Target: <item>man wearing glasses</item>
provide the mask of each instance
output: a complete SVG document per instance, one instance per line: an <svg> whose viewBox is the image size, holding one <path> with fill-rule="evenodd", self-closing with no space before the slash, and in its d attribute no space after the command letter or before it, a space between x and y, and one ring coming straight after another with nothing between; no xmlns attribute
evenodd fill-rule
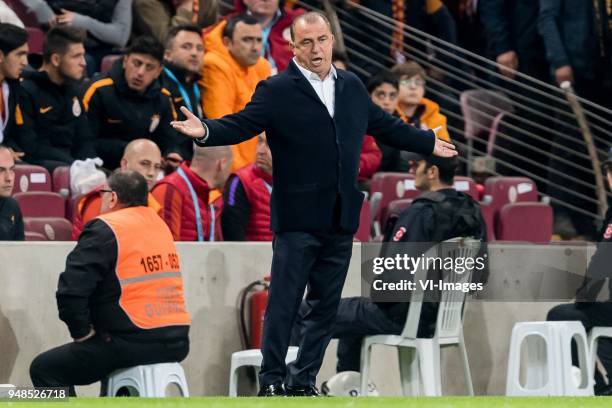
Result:
<svg viewBox="0 0 612 408"><path fill-rule="evenodd" d="M163 220L147 204L148 187L144 177L135 171L117 171L109 177L108 184L99 190L102 196L101 215L87 224L74 250L68 255L65 270L60 276L56 295L60 319L66 323L73 341L43 353L35 358L30 367L31 382L37 387L69 387L69 394L75 396L74 386L90 384L105 378L114 370L140 365L182 361L189 352L188 332L191 321L185 306L182 275L176 248L170 231Z"/></svg>

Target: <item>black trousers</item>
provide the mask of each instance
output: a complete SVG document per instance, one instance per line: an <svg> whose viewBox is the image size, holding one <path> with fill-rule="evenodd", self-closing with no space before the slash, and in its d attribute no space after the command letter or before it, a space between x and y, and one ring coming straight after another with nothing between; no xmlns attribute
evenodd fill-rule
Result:
<svg viewBox="0 0 612 408"><path fill-rule="evenodd" d="M185 339L171 342L139 342L129 341L116 336L102 336L98 334L83 343L69 343L55 348L38 355L32 362L30 368L30 374L32 382L35 387L69 387L71 396L75 396L74 385L87 385L104 379L115 370L134 366L170 362L180 362L186 357L189 351L189 341Z"/></svg>
<svg viewBox="0 0 612 408"><path fill-rule="evenodd" d="M550 310L547 316L547 321L581 321L587 332L596 326L612 326L612 303L597 303L581 304L578 308L575 302L571 304L564 304L556 306ZM600 360L608 373L608 377L612 380L612 339L608 338L600 338L598 342L598 348L597 353ZM603 378L599 371L595 369L595 375L596 389L605 387L605 383ZM579 365L577 352L577 348L574 341L572 341L572 359L575 366Z"/></svg>
<svg viewBox="0 0 612 408"><path fill-rule="evenodd" d="M273 256L269 299L264 320L262 353L263 361L259 379L262 386L283 382L288 385L297 387L314 385L328 344L331 338L331 329L334 322L351 256L353 238L352 234L331 233L282 232L276 234L273 243ZM286 367L285 358L290 340L292 329L307 285L308 289L306 300L312 307L303 318L303 322L299 345L300 350L296 361Z"/></svg>

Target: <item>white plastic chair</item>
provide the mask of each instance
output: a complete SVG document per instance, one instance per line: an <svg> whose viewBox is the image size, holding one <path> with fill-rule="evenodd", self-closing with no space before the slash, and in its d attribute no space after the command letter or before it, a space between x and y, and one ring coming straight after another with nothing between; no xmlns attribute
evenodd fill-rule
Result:
<svg viewBox="0 0 612 408"><path fill-rule="evenodd" d="M109 397L115 397L121 389L125 387L131 395L137 395L141 397L166 397L166 387L171 384L177 385L183 397L189 397L188 388L184 371L179 363L160 363L162 364L144 365L138 366L116 371L109 376L107 388Z"/></svg>
<svg viewBox="0 0 612 408"><path fill-rule="evenodd" d="M593 396L593 380L591 366L589 358L586 333L583 324L577 321L555 321L553 322L522 322L516 323L513 329L510 347L506 385L506 396ZM572 339L576 341L581 372L580 377L580 383L576 385L573 373L571 346ZM524 342L527 356L525 375L525 386L520 384L521 348Z"/></svg>
<svg viewBox="0 0 612 408"><path fill-rule="evenodd" d="M361 348L361 395L367 396L367 390L369 377L371 348L375 344L397 346L403 395L419 395L419 377L423 385L423 391L426 396L440 396L441 392L440 347L458 346L462 359L466 384L469 395L474 395L467 353L463 333L463 318L466 293L461 291L441 291L434 338L418 338L417 336L424 293L419 283L427 280L427 270L423 268L415 272L416 289L411 292L410 305L403 330L400 335L378 335L365 337ZM433 247L425 255L425 260L429 257L452 258L476 258L481 245L480 241L469 238L453 238ZM443 271L443 283L471 283L472 270L467 269L461 274L448 270Z"/></svg>
<svg viewBox="0 0 612 408"><path fill-rule="evenodd" d="M258 376L262 363L263 357L260 349L250 349L232 353L229 382L229 397L237 397L238 377L238 370L240 367L249 366L255 367L256 375L255 377L257 386L257 389L259 385L258 380ZM296 360L298 352L298 347L292 347L294 346L288 348L287 355L285 361L287 364Z"/></svg>
<svg viewBox="0 0 612 408"><path fill-rule="evenodd" d="M605 337L612 338L612 327L597 326L592 328L588 336L589 351L590 355L591 367L591 377L593 379L596 367L597 355L598 339L601 337Z"/></svg>

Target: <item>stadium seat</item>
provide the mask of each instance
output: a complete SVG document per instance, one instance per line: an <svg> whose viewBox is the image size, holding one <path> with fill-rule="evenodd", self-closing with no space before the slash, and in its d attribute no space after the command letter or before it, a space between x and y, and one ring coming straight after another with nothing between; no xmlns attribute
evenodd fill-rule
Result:
<svg viewBox="0 0 612 408"><path fill-rule="evenodd" d="M58 193L66 198L70 196L70 166L62 166L55 168L52 175L53 187L52 191Z"/></svg>
<svg viewBox="0 0 612 408"><path fill-rule="evenodd" d="M454 187L456 190L470 195L474 200L479 201L479 196L477 186L473 179L469 177L461 176L454 176Z"/></svg>
<svg viewBox="0 0 612 408"><path fill-rule="evenodd" d="M260 349L251 349L247 350L244 350L232 353L231 362L229 384L229 397L237 397L238 377L238 369L241 367L255 367L257 374L258 374L262 364L263 357ZM293 362L297 357L298 351L298 347L290 346L288 349L285 361L288 363ZM255 375L256 382L258 382L258 375Z"/></svg>
<svg viewBox="0 0 612 408"><path fill-rule="evenodd" d="M362 242L370 242L371 219L370 208L370 204L368 200L364 200L360 213L359 227L355 235L356 239Z"/></svg>
<svg viewBox="0 0 612 408"><path fill-rule="evenodd" d="M104 57L103 58L100 65L100 74L104 74L110 71L115 61L122 57L122 55L108 55Z"/></svg>
<svg viewBox="0 0 612 408"><path fill-rule="evenodd" d="M50 217L26 217L24 220L24 227L26 231L36 232L42 234L50 241L70 241L72 233L72 226L70 222L64 218Z"/></svg>
<svg viewBox="0 0 612 408"><path fill-rule="evenodd" d="M417 337L422 305L425 294L421 285L415 284L416 288L411 291L410 305L402 333L398 335L385 334L366 336L363 340L361 352L361 388L360 395L367 397L372 346L377 344L397 347L400 369L401 381L403 394L416 396L421 383L425 396L441 396L441 382L440 353L443 346L458 346L463 366L466 386L470 395L474 395L468 359L463 332L463 316L465 311L464 304L467 293L455 290L440 290L440 298L435 331L433 338L421 338ZM481 242L471 239L455 238L446 241L440 246L433 247L424 255L425 259L434 257L458 259L475 259L481 246ZM451 270L445 270L442 274L444 283L451 286L464 284L471 281L472 271L457 273ZM415 273L413 282L426 282L428 269L421 267Z"/></svg>
<svg viewBox="0 0 612 408"><path fill-rule="evenodd" d="M127 389L130 396L151 397L165 397L168 385L173 384L177 385L183 397L189 397L188 387L184 371L182 367L179 363L159 363L161 364L144 365L118 370L111 374L108 379L108 396L112 397L117 396L122 389Z"/></svg>
<svg viewBox="0 0 612 408"><path fill-rule="evenodd" d="M381 222L386 216L387 208L390 202L399 199L414 199L422 193L414 187L414 177L407 173L383 172L374 174L370 187L370 194L380 192L382 196L378 205L377 213L374 217L374 221Z"/></svg>
<svg viewBox="0 0 612 408"><path fill-rule="evenodd" d="M524 177L491 177L486 180L485 185L485 200L492 206L492 210L494 214L494 222L498 223L498 213L505 204L519 202L538 202L538 193L536 184L531 179Z"/></svg>
<svg viewBox="0 0 612 408"><path fill-rule="evenodd" d="M33 192L16 193L13 197L18 203L24 217L56 217L65 218L65 199L56 193L50 192L44 192L39 191Z"/></svg>
<svg viewBox="0 0 612 408"><path fill-rule="evenodd" d="M496 239L495 232L495 219L494 215L495 215L493 207L487 203L480 203L480 210L487 228L487 241L493 241Z"/></svg>
<svg viewBox="0 0 612 408"><path fill-rule="evenodd" d="M525 241L537 243L548 243L551 239L553 228L553 212L551 206L541 203L521 202L505 204L499 213L495 234L498 240L509 241Z"/></svg>
<svg viewBox="0 0 612 408"><path fill-rule="evenodd" d="M44 191L46 192L51 191L51 179L48 171L43 167L34 165L20 164L15 166L15 185L13 190L13 194L18 193L37 191Z"/></svg>
<svg viewBox="0 0 612 408"><path fill-rule="evenodd" d="M42 234L37 232L29 231L25 231L24 233L25 237L25 241L47 241L47 238Z"/></svg>
<svg viewBox="0 0 612 408"><path fill-rule="evenodd" d="M28 46L30 54L37 54L41 55L43 51L44 34L42 30L38 28L34 27L26 27L28 35Z"/></svg>

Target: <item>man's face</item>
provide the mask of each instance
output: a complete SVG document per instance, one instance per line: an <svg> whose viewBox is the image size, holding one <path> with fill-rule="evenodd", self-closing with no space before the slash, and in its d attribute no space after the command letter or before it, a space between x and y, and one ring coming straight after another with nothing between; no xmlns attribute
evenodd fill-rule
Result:
<svg viewBox="0 0 612 408"><path fill-rule="evenodd" d="M391 114L396 110L398 102L398 89L391 84L387 83L383 83L372 91L371 96L372 101L382 109Z"/></svg>
<svg viewBox="0 0 612 408"><path fill-rule="evenodd" d="M423 98L425 91L425 81L420 75L416 75L412 77L403 76L400 78L399 97L399 102L405 105L413 106L420 104Z"/></svg>
<svg viewBox="0 0 612 408"><path fill-rule="evenodd" d="M303 20L298 21L294 28L294 40L290 45L298 62L306 69L319 75L326 75L331 68L332 58L332 53L334 42L334 37L329 27L322 18L317 18L314 22L310 23Z"/></svg>
<svg viewBox="0 0 612 408"><path fill-rule="evenodd" d="M5 55L4 53L0 51L0 71L4 77L11 79L18 79L20 76L23 70L28 64L27 54L29 49L27 43L17 48Z"/></svg>
<svg viewBox="0 0 612 408"><path fill-rule="evenodd" d="M162 71L161 63L150 55L142 54L130 54L125 56L123 62L123 67L125 71L125 78L130 89L139 92L143 92L150 86L152 82L156 80Z"/></svg>
<svg viewBox="0 0 612 408"><path fill-rule="evenodd" d="M0 197L9 197L12 193L15 175L14 170L15 164L11 152L7 149L0 149Z"/></svg>
<svg viewBox="0 0 612 408"><path fill-rule="evenodd" d="M200 72L203 63L204 47L202 37L196 33L188 31L180 31L173 40L170 48L165 52L165 59L169 62L192 73L196 74Z"/></svg>
<svg viewBox="0 0 612 408"><path fill-rule="evenodd" d="M221 189L225 186L226 181L231 173L231 167L232 161L231 157L226 157L218 160L217 165L217 173L215 177L215 184L214 188Z"/></svg>
<svg viewBox="0 0 612 408"><path fill-rule="evenodd" d="M83 44L76 43L69 45L65 54L59 56L59 73L64 77L73 80L78 81L82 79L86 68L85 51Z"/></svg>
<svg viewBox="0 0 612 408"><path fill-rule="evenodd" d="M429 191L431 188L431 181L434 175L435 167L433 166L427 168L427 164L425 160L421 160L413 162L414 174L414 178L415 186L418 190L423 191Z"/></svg>
<svg viewBox="0 0 612 408"><path fill-rule="evenodd" d="M256 159L255 164L266 173L271 174L272 172L272 155L269 147L267 143L267 138L265 132L258 136L258 142L256 148Z"/></svg>
<svg viewBox="0 0 612 408"><path fill-rule="evenodd" d="M149 191L152 189L156 182L162 167L162 157L158 148L144 147L132 155L125 157L121 160L121 170L130 170L138 172L146 178Z"/></svg>
<svg viewBox="0 0 612 408"><path fill-rule="evenodd" d="M106 183L99 191L101 199L101 205L100 210L101 214L105 214L115 208L117 204L117 196L115 192L114 193Z"/></svg>
<svg viewBox="0 0 612 408"><path fill-rule="evenodd" d="M244 0L244 3L250 12L257 16L272 17L276 14L279 9L279 0Z"/></svg>
<svg viewBox="0 0 612 408"><path fill-rule="evenodd" d="M232 40L224 36L223 40L224 44L238 64L244 68L255 65L261 56L262 48L262 29L260 24L256 24L250 25L243 22L238 22L235 27Z"/></svg>

